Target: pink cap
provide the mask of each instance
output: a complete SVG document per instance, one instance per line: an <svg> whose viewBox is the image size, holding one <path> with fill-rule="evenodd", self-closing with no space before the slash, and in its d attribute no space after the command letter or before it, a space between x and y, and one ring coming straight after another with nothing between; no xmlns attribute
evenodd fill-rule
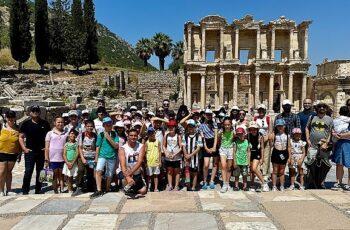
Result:
<svg viewBox="0 0 350 230"><path fill-rule="evenodd" d="M292 131L293 134L302 134L302 132L300 128L294 128Z"/></svg>
<svg viewBox="0 0 350 230"><path fill-rule="evenodd" d="M245 129L241 127L238 127L236 130L236 134L244 134L245 133Z"/></svg>

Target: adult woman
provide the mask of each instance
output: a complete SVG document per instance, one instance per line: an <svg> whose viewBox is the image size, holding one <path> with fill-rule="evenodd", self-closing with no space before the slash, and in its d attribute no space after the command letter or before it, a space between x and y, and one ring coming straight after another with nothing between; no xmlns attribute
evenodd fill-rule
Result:
<svg viewBox="0 0 350 230"><path fill-rule="evenodd" d="M9 111L5 113L6 123L1 127L0 134L0 196L4 196L13 194L10 192L12 181L12 171L17 160L18 155L21 150L19 142L19 132L16 123L16 113L13 111ZM4 189L6 183L6 193Z"/></svg>
<svg viewBox="0 0 350 230"><path fill-rule="evenodd" d="M247 133L249 125L249 121L247 120L246 119L246 112L244 110L240 110L238 115L238 119L236 123L236 130L239 126L240 127L244 128L245 132L246 133Z"/></svg>

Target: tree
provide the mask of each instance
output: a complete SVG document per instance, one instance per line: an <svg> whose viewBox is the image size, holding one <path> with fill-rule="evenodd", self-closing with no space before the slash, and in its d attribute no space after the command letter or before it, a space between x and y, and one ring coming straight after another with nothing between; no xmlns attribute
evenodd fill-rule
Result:
<svg viewBox="0 0 350 230"><path fill-rule="evenodd" d="M48 7L47 0L36 0L35 3L35 51L36 59L40 66L42 71L44 68L44 64L48 63L49 55L49 41L50 43L49 36L48 14Z"/></svg>
<svg viewBox="0 0 350 230"><path fill-rule="evenodd" d="M84 18L86 34L86 43L87 61L86 61L89 65L90 70L91 68L91 64L96 64L99 60L99 58L97 48L98 41L97 30L97 22L95 18L95 12L93 0L85 0L84 3Z"/></svg>
<svg viewBox="0 0 350 230"><path fill-rule="evenodd" d="M66 51L67 41L66 36L68 28L69 12L69 0L53 0L51 7L51 17L49 25L50 39L50 52L49 59L50 63L55 64L59 64L63 70L63 64L66 60Z"/></svg>
<svg viewBox="0 0 350 230"><path fill-rule="evenodd" d="M32 47L32 37L30 31L30 12L28 8L27 0L12 0L10 8L10 43L11 53L14 60L18 61L18 68L21 72L22 68L22 64L29 59Z"/></svg>
<svg viewBox="0 0 350 230"><path fill-rule="evenodd" d="M171 52L172 57L174 60L178 60L183 57L184 53L183 46L183 42L181 41L177 42L176 42L174 46L172 48L172 54Z"/></svg>
<svg viewBox="0 0 350 230"><path fill-rule="evenodd" d="M135 49L137 54L144 62L144 67L147 67L148 63L147 62L150 58L153 53L153 44L151 40L147 38L141 38L136 44L136 45Z"/></svg>
<svg viewBox="0 0 350 230"><path fill-rule="evenodd" d="M79 68L85 64L87 59L86 49L86 35L85 26L84 22L83 15L82 5L80 0L73 0L71 8L71 18L69 24L68 32L67 36L68 42L67 47L67 63L73 65L79 72Z"/></svg>
<svg viewBox="0 0 350 230"><path fill-rule="evenodd" d="M154 52L159 59L159 67L161 71L164 70L165 57L166 57L171 53L172 43L172 39L167 35L163 33L156 33L154 37L153 38L153 48Z"/></svg>

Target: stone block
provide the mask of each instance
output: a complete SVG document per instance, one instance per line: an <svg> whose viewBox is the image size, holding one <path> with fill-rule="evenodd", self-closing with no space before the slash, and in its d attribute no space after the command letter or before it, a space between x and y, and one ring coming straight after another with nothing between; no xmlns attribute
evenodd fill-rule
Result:
<svg viewBox="0 0 350 230"><path fill-rule="evenodd" d="M276 226L273 224L269 222L231 222L224 225L227 230L240 230L244 229L255 230L277 230Z"/></svg>
<svg viewBox="0 0 350 230"><path fill-rule="evenodd" d="M9 102L9 98L7 97L0 97L0 104L3 105L10 103Z"/></svg>
<svg viewBox="0 0 350 230"><path fill-rule="evenodd" d="M162 213L157 215L154 229L157 230L174 230L186 228L191 229L204 229L208 230L212 229L214 230L218 229L217 222L216 224L215 216L210 214L204 213Z"/></svg>
<svg viewBox="0 0 350 230"><path fill-rule="evenodd" d="M64 228L63 226L63 230L68 230L85 229L83 230L89 229L93 230L100 229L109 230L116 229L116 223L118 218L118 214L96 214L98 215L90 214L76 214L73 219L72 218Z"/></svg>
<svg viewBox="0 0 350 230"><path fill-rule="evenodd" d="M133 213L129 214L123 214L119 215L118 222L118 229L136 229L140 230L142 229L147 230L150 223L151 214L149 213Z"/></svg>
<svg viewBox="0 0 350 230"><path fill-rule="evenodd" d="M38 208L35 212L38 213L48 213L52 212L56 213L61 212L67 213L65 212L74 212L78 210L84 204L86 200L82 200L74 199L75 200L69 199L55 199L48 201L46 204Z"/></svg>
<svg viewBox="0 0 350 230"><path fill-rule="evenodd" d="M26 216L18 223L11 229L14 230L34 230L39 229L52 230L56 230L63 222L67 217L67 215L33 215L29 216Z"/></svg>
<svg viewBox="0 0 350 230"><path fill-rule="evenodd" d="M37 206L43 202L44 202L45 199L33 199L29 198L25 199L21 199L20 197L16 199L15 200L0 207L0 214L19 213L25 213L29 211Z"/></svg>
<svg viewBox="0 0 350 230"><path fill-rule="evenodd" d="M5 217L0 217L1 229L2 230L9 230L19 222L22 220L23 216L9 216Z"/></svg>
<svg viewBox="0 0 350 230"><path fill-rule="evenodd" d="M119 203L123 197L123 194L119 193L108 193L103 196L93 200L87 212L95 212L99 213L110 212L114 212L119 204Z"/></svg>

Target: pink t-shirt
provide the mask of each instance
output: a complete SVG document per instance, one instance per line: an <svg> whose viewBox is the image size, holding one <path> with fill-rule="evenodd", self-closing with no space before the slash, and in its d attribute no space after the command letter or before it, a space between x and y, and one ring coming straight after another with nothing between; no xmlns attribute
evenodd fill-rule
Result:
<svg viewBox="0 0 350 230"><path fill-rule="evenodd" d="M45 140L47 142L49 142L49 161L52 162L64 162L63 156L64 146L66 142L68 134L67 132L66 132L59 134L54 131L56 130L52 130L47 133Z"/></svg>

